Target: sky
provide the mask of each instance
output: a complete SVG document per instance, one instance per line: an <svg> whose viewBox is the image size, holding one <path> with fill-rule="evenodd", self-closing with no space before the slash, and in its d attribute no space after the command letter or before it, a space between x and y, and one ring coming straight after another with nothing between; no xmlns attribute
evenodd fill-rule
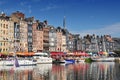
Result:
<svg viewBox="0 0 120 80"><path fill-rule="evenodd" d="M42 21L47 20L49 25L52 25L56 27L60 26L63 27L63 19L65 15L66 23L66 27L70 33L76 34L80 34L82 36L89 34L104 35L110 35L113 37L120 37L120 0L0 0L0 12L3 12L7 14L7 15L11 15L11 13L18 11L22 12L24 13L26 17L30 17L34 16L35 19L38 20Z"/></svg>

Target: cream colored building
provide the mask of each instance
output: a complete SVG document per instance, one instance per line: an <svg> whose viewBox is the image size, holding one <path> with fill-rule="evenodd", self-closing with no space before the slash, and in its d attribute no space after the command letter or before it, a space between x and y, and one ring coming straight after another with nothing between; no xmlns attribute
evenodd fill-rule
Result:
<svg viewBox="0 0 120 80"><path fill-rule="evenodd" d="M13 51L14 47L13 43L14 41L14 26L12 25L14 25L12 21L10 20L12 19L4 14L1 14L0 17L0 52L5 54L9 54L8 53Z"/></svg>
<svg viewBox="0 0 120 80"><path fill-rule="evenodd" d="M27 37L28 33L27 35L28 30L27 27L28 27L27 22L23 21L20 21L20 46L19 44L20 51L24 52L28 52L28 40L27 42L28 35Z"/></svg>
<svg viewBox="0 0 120 80"><path fill-rule="evenodd" d="M15 44L14 42L15 46L15 50L18 52L27 52L28 50L28 40L27 42L28 36L28 25L26 21L25 20L25 15L22 13L18 11L13 13L12 12L11 19L14 23L14 31L15 29L14 33L15 35L14 36Z"/></svg>
<svg viewBox="0 0 120 80"><path fill-rule="evenodd" d="M61 51L67 52L66 51L66 47L67 49L66 44L66 36L64 35L62 35L62 46Z"/></svg>

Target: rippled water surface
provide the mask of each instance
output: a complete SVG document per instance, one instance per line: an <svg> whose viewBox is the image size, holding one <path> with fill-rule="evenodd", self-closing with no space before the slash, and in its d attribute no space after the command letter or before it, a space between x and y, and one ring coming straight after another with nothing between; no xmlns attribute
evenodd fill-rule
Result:
<svg viewBox="0 0 120 80"><path fill-rule="evenodd" d="M36 66L22 66L18 68L15 68L11 66L0 66L0 80L120 80L120 63L108 62L94 62L92 63L84 63L68 64L61 64L57 65L53 64L40 64Z"/></svg>

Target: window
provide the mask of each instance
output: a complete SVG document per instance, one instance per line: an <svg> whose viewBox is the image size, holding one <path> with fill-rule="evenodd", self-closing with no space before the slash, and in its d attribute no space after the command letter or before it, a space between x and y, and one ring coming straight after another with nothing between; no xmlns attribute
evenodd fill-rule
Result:
<svg viewBox="0 0 120 80"><path fill-rule="evenodd" d="M51 41L54 41L54 38L51 38Z"/></svg>
<svg viewBox="0 0 120 80"><path fill-rule="evenodd" d="M5 42L4 45L5 47Z"/></svg>
<svg viewBox="0 0 120 80"><path fill-rule="evenodd" d="M2 50L5 51L5 49Z"/></svg>
<svg viewBox="0 0 120 80"><path fill-rule="evenodd" d="M54 43L50 43L51 46L54 46Z"/></svg>
<svg viewBox="0 0 120 80"><path fill-rule="evenodd" d="M2 46L2 43L0 43L0 46Z"/></svg>
<svg viewBox="0 0 120 80"><path fill-rule="evenodd" d="M3 28L5 28L5 24L3 24Z"/></svg>
<svg viewBox="0 0 120 80"><path fill-rule="evenodd" d="M6 24L6 29L8 29L8 24Z"/></svg>

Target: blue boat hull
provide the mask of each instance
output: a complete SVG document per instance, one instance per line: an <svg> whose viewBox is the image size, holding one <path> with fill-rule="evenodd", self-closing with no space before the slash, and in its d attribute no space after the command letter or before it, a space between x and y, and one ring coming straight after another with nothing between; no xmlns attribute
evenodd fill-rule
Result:
<svg viewBox="0 0 120 80"><path fill-rule="evenodd" d="M65 60L65 63L75 63L75 60Z"/></svg>

